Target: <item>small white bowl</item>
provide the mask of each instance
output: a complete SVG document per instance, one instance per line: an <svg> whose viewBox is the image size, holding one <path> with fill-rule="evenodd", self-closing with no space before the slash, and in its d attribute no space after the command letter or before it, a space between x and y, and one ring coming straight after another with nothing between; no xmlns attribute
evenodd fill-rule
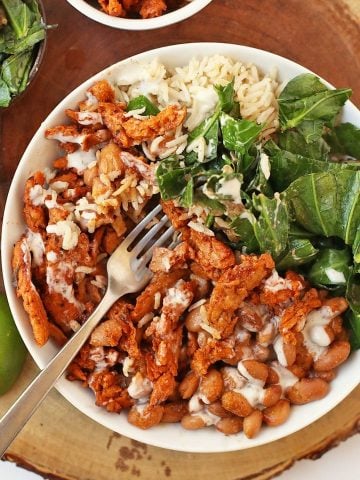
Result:
<svg viewBox="0 0 360 480"><path fill-rule="evenodd" d="M195 14L209 4L213 0L192 0L186 5L178 9L154 18L146 19L137 19L123 18L111 16L105 13L98 8L90 5L86 0L67 0L71 5L83 14L93 20L108 26L115 28L127 30L149 30L164 27L184 20Z"/></svg>
<svg viewBox="0 0 360 480"><path fill-rule="evenodd" d="M245 46L216 43L193 43L165 47L145 52L113 65L100 72L86 81L67 96L50 114L41 125L28 146L19 164L12 182L4 211L1 248L4 283L11 310L20 333L31 355L40 368L44 368L59 349L50 341L41 349L35 343L29 321L21 301L16 297L11 266L11 259L13 246L25 229L23 217L23 196L25 181L36 170L51 166L53 161L59 154L57 142L47 140L43 134L48 127L66 122L65 108L74 109L79 101L84 100L85 92L96 80L112 78L116 71L134 61L150 62L156 58L170 68L186 65L192 57L219 54L232 57L247 63L253 63L265 73L277 66L280 81L286 81L309 70L287 59L268 52ZM357 350L339 369L339 373L332 383L329 394L321 400L304 405L292 407L289 419L283 424L274 428L264 427L256 438L249 440L242 434L226 436L211 428L194 431L185 430L178 424L163 424L147 430L141 430L128 423L126 414L112 414L95 405L94 396L89 389L84 389L79 382L70 382L63 377L56 385L57 390L72 404L82 412L100 424L114 431L136 440L152 445L179 451L208 453L240 450L266 444L291 434L313 423L341 402L360 382L360 350ZM350 101L344 106L343 121L351 122L360 127L360 112Z"/></svg>

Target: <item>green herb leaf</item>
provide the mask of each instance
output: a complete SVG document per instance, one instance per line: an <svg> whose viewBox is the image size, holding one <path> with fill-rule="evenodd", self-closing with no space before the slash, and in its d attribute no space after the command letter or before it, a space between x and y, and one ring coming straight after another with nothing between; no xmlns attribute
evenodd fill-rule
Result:
<svg viewBox="0 0 360 480"><path fill-rule="evenodd" d="M237 217L231 222L230 226L239 238L240 245L245 246L247 253L254 253L259 251L260 247L254 231L254 226L256 222L256 218L250 211L246 211L241 215Z"/></svg>
<svg viewBox="0 0 360 480"><path fill-rule="evenodd" d="M217 85L214 87L218 95L219 99L219 104L218 108L222 111L227 113L231 112L234 106L234 79L233 81L229 83L225 86Z"/></svg>
<svg viewBox="0 0 360 480"><path fill-rule="evenodd" d="M7 85L11 94L17 94L21 92L25 89L28 79L29 74L34 58L32 49L18 54L13 55L9 57L3 62L1 70L1 76Z"/></svg>
<svg viewBox="0 0 360 480"><path fill-rule="evenodd" d="M350 123L344 123L337 126L328 133L326 137L327 142L331 145L331 152L337 154L342 154L347 155L360 160L360 129L354 125Z"/></svg>
<svg viewBox="0 0 360 480"><path fill-rule="evenodd" d="M296 77L288 83L280 95L279 100L279 117L282 130L284 130L295 127L304 121L312 121L320 120L324 123L332 122L346 101L352 93L351 89L338 89L330 90L321 82L319 78L312 74L303 74Z"/></svg>
<svg viewBox="0 0 360 480"><path fill-rule="evenodd" d="M25 3L21 0L1 0L4 7L11 26L17 38L19 39L26 36L34 16L32 12Z"/></svg>
<svg viewBox="0 0 360 480"><path fill-rule="evenodd" d="M284 270L291 269L310 262L314 260L318 253L319 252L312 244L308 239L296 238L291 238L289 242L287 250L285 254L277 263L277 270Z"/></svg>
<svg viewBox="0 0 360 480"><path fill-rule="evenodd" d="M243 156L248 151L250 147L257 138L263 127L255 122L243 119L237 120L226 114L222 113L220 117L220 124L224 145L228 150L233 151Z"/></svg>
<svg viewBox="0 0 360 480"><path fill-rule="evenodd" d="M146 96L142 95L141 95L131 100L130 100L127 106L127 111L137 110L140 109L145 108L144 113L143 111L142 115L157 115L160 111L157 106L150 101Z"/></svg>
<svg viewBox="0 0 360 480"><path fill-rule="evenodd" d="M192 206L193 204L194 186L194 182L193 178L190 178L184 190L180 199L180 203L183 207L188 208Z"/></svg>
<svg viewBox="0 0 360 480"><path fill-rule="evenodd" d="M292 130L287 130L279 135L279 139L278 143L280 148L294 154L298 154L304 157L308 157L312 159L327 161L330 148L324 140L320 138L309 143L304 135L296 131Z"/></svg>
<svg viewBox="0 0 360 480"><path fill-rule="evenodd" d="M289 226L289 218L286 204L278 197L271 199L262 194L257 195L259 196L253 195L253 207L260 213L257 220L254 225L254 232L260 247L260 252L270 252L275 259L279 257L287 247Z"/></svg>

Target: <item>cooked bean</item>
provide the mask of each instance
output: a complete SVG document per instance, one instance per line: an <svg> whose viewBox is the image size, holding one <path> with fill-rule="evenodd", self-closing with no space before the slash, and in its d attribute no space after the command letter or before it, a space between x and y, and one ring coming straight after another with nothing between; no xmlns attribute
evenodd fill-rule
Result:
<svg viewBox="0 0 360 480"><path fill-rule="evenodd" d="M205 403L212 403L219 399L222 393L224 385L223 379L221 373L215 369L211 369L205 376L201 378L201 382L199 388L200 393L202 396Z"/></svg>
<svg viewBox="0 0 360 480"><path fill-rule="evenodd" d="M262 411L263 417L264 422L269 426L276 426L281 424L286 421L290 413L290 402L284 399L282 399L274 405L265 409Z"/></svg>
<svg viewBox="0 0 360 480"><path fill-rule="evenodd" d="M193 332L199 332L202 330L201 323L203 322L203 318L200 312L201 306L199 306L188 313L185 319L185 325L188 331Z"/></svg>
<svg viewBox="0 0 360 480"><path fill-rule="evenodd" d="M181 398L185 399L189 399L195 392L197 389L199 385L200 380L198 376L194 371L190 371L184 378L180 384L179 387L179 391Z"/></svg>
<svg viewBox="0 0 360 480"><path fill-rule="evenodd" d="M263 417L262 412L258 410L254 410L250 415L244 418L243 425L243 430L245 435L249 438L253 438L257 435L261 428Z"/></svg>
<svg viewBox="0 0 360 480"><path fill-rule="evenodd" d="M226 435L232 435L237 433L241 431L243 427L243 419L237 416L230 416L232 417L223 418L219 420L216 424L216 429Z"/></svg>
<svg viewBox="0 0 360 480"><path fill-rule="evenodd" d="M317 371L314 371L313 376L316 378L320 378L324 380L329 383L330 382L336 377L336 370L328 370L330 371L325 371L321 372Z"/></svg>
<svg viewBox="0 0 360 480"><path fill-rule="evenodd" d="M128 419L129 423L133 424L133 425L142 429L146 429L150 428L155 425L159 424L162 418L164 410L163 406L158 405L156 406L148 406L141 410L135 406L131 408L128 414Z"/></svg>
<svg viewBox="0 0 360 480"><path fill-rule="evenodd" d="M221 399L222 406L227 410L231 412L240 417L245 417L249 415L253 410L253 408L245 397L240 393L232 391L224 393Z"/></svg>
<svg viewBox="0 0 360 480"><path fill-rule="evenodd" d="M270 349L267 347L258 343L254 343L252 346L252 351L254 359L261 362L264 362L268 360L270 356Z"/></svg>
<svg viewBox="0 0 360 480"><path fill-rule="evenodd" d="M297 353L296 348L296 346L292 344L284 342L283 345L283 351L287 362L286 367L293 365L295 362Z"/></svg>
<svg viewBox="0 0 360 480"><path fill-rule="evenodd" d="M184 415L188 414L188 406L187 402L181 401L177 402L175 402L169 403L164 405L164 412L161 421L163 423L175 423L180 422Z"/></svg>
<svg viewBox="0 0 360 480"><path fill-rule="evenodd" d="M319 378L303 378L287 390L286 395L290 402L294 404L303 404L323 398L327 394L329 390L329 386L327 382Z"/></svg>
<svg viewBox="0 0 360 480"><path fill-rule="evenodd" d="M189 430L195 430L203 428L206 425L204 420L199 416L188 414L187 414L182 417L181 422L182 427Z"/></svg>
<svg viewBox="0 0 360 480"><path fill-rule="evenodd" d="M337 367L347 359L350 353L350 343L346 341L334 341L330 346L314 363L314 369L317 371L326 371L331 370Z"/></svg>
<svg viewBox="0 0 360 480"><path fill-rule="evenodd" d="M263 400L262 402L265 407L269 407L274 405L275 404L280 400L282 393L282 389L280 385L272 385L265 389L264 394Z"/></svg>
<svg viewBox="0 0 360 480"><path fill-rule="evenodd" d="M272 368L270 366L269 369L267 380L266 383L269 385L278 384L280 380L278 373Z"/></svg>
<svg viewBox="0 0 360 480"><path fill-rule="evenodd" d="M230 417L233 415L223 407L220 401L218 401L209 405L207 408L210 413L217 416L221 418L225 418Z"/></svg>
<svg viewBox="0 0 360 480"><path fill-rule="evenodd" d="M268 346L272 343L275 338L276 334L276 330L274 324L270 323L267 323L263 329L258 332L256 338L257 338L257 342L263 346L267 347Z"/></svg>
<svg viewBox="0 0 360 480"><path fill-rule="evenodd" d="M266 382L269 373L269 369L267 365L261 362L254 360L244 360L243 359L242 364L244 366L248 373L251 380L251 377L264 383Z"/></svg>

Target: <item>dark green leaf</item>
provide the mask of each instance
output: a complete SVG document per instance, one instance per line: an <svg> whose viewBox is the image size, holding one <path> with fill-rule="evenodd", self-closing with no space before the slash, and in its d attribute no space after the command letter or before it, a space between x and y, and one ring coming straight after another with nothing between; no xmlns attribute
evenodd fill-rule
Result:
<svg viewBox="0 0 360 480"><path fill-rule="evenodd" d="M332 122L346 101L352 93L351 89L338 89L330 90L321 82L319 78L312 74L303 74L296 77L288 83L280 95L279 100L279 117L282 130L284 130L295 127L304 121L309 121L320 120L325 123Z"/></svg>
<svg viewBox="0 0 360 480"><path fill-rule="evenodd" d="M34 14L22 0L1 0L4 7L11 26L14 31L17 38L21 38L26 36L34 17Z"/></svg>
<svg viewBox="0 0 360 480"><path fill-rule="evenodd" d="M279 257L287 247L289 224L289 219L286 205L278 196L272 199L267 198L262 193L257 196L253 195L253 204L255 209L260 213L256 222L254 225L254 232L260 247L261 252L269 252L275 259Z"/></svg>
<svg viewBox="0 0 360 480"><path fill-rule="evenodd" d="M312 283L314 285L322 287L324 286L345 285L350 274L351 255L347 249L340 250L330 249L322 249L308 273L307 277Z"/></svg>
<svg viewBox="0 0 360 480"><path fill-rule="evenodd" d="M256 222L256 218L254 216L251 212L246 211L241 215L237 217L231 222L230 226L239 238L239 246L246 246L246 253L253 253L258 252L260 248L254 230L254 226Z"/></svg>
<svg viewBox="0 0 360 480"><path fill-rule="evenodd" d="M184 191L181 196L180 201L180 203L183 207L188 208L192 206L193 205L194 187L194 182L193 178L190 178L186 186Z"/></svg>
<svg viewBox="0 0 360 480"><path fill-rule="evenodd" d="M306 143L312 143L320 140L322 136L324 128L324 122L321 120L310 120L308 121L304 121L299 124L297 128L299 132L304 138Z"/></svg>
<svg viewBox="0 0 360 480"><path fill-rule="evenodd" d="M285 197L293 217L300 226L311 232L328 237L333 236L340 237L348 245L352 245L356 236L360 219L360 172L345 169L338 172L316 173L303 176L294 181L286 190Z"/></svg>
<svg viewBox="0 0 360 480"><path fill-rule="evenodd" d="M289 232L289 236L293 239L314 239L317 235L304 229L298 225L294 223L290 224Z"/></svg>
<svg viewBox="0 0 360 480"><path fill-rule="evenodd" d="M0 107L7 107L10 103L11 98L10 94L9 89L6 83L0 78Z"/></svg>
<svg viewBox="0 0 360 480"><path fill-rule="evenodd" d="M222 113L220 117L220 123L224 147L241 155L246 153L257 138L263 127L255 122L243 119L237 120L226 114Z"/></svg>
<svg viewBox="0 0 360 480"><path fill-rule="evenodd" d="M316 159L326 161L328 160L328 155L330 148L325 141L321 138L311 142L312 143L307 142L305 137L301 133L292 130L288 130L280 134L278 143L280 148L294 154L298 154L304 157L308 157L312 159Z"/></svg>
<svg viewBox="0 0 360 480"><path fill-rule="evenodd" d="M219 98L219 104L218 108L222 111L227 113L231 112L234 106L234 79L233 81L227 84L226 86L216 85L215 88Z"/></svg>
<svg viewBox="0 0 360 480"><path fill-rule="evenodd" d="M157 115L160 111L157 106L152 103L146 96L142 95L141 95L131 100L130 100L127 106L127 111L137 110L140 109L145 108L144 113L143 111L142 115Z"/></svg>
<svg viewBox="0 0 360 480"><path fill-rule="evenodd" d="M209 177L203 189L203 192L208 198L217 200L221 202L226 201L234 202L236 204L241 204L241 189L243 178L242 174L234 173L225 173L223 172L219 174L214 174Z"/></svg>
<svg viewBox="0 0 360 480"><path fill-rule="evenodd" d="M200 205L209 209L211 213L215 216L219 216L223 214L225 210L225 206L220 202L217 200L208 198L207 196L202 193L202 191L198 190L194 192L194 203Z"/></svg>
<svg viewBox="0 0 360 480"><path fill-rule="evenodd" d="M287 250L284 256L277 263L277 269L281 270L285 270L295 268L301 265L311 262L317 255L318 251L312 244L308 239L296 238L291 238L289 242Z"/></svg>
<svg viewBox="0 0 360 480"><path fill-rule="evenodd" d="M359 315L360 315L360 276L352 272L348 279L346 294L346 298L352 311Z"/></svg>
<svg viewBox="0 0 360 480"><path fill-rule="evenodd" d="M338 154L342 154L347 155L360 160L360 129L354 125L350 123L344 123L337 126L328 133L326 137L327 142L330 144L332 153Z"/></svg>
<svg viewBox="0 0 360 480"><path fill-rule="evenodd" d="M345 317L347 321L348 326L350 330L350 342L351 348L352 350L356 350L360 349L360 314L356 313L351 310L348 310Z"/></svg>
<svg viewBox="0 0 360 480"><path fill-rule="evenodd" d="M2 78L8 86L11 94L17 94L24 90L26 86L28 80L28 76L33 62L33 54L32 50L16 54L9 57L3 62L1 72L1 76Z"/></svg>

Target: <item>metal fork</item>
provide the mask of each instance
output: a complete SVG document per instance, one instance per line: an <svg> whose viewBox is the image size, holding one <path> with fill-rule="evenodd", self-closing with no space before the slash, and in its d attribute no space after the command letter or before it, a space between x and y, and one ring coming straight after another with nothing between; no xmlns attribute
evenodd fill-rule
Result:
<svg viewBox="0 0 360 480"><path fill-rule="evenodd" d="M45 368L39 373L0 421L0 458L13 440L32 415L58 379L84 344L95 327L109 309L118 299L126 294L139 291L148 283L151 277L151 271L146 267L152 256L154 248L165 244L173 234L174 230L171 226L154 242L156 236L166 224L168 220L165 215L129 250L137 238L149 223L161 210L160 204L146 216L131 232L112 254L107 263L108 285L105 295L95 310L81 327L69 340ZM145 249L145 253L141 256Z"/></svg>

